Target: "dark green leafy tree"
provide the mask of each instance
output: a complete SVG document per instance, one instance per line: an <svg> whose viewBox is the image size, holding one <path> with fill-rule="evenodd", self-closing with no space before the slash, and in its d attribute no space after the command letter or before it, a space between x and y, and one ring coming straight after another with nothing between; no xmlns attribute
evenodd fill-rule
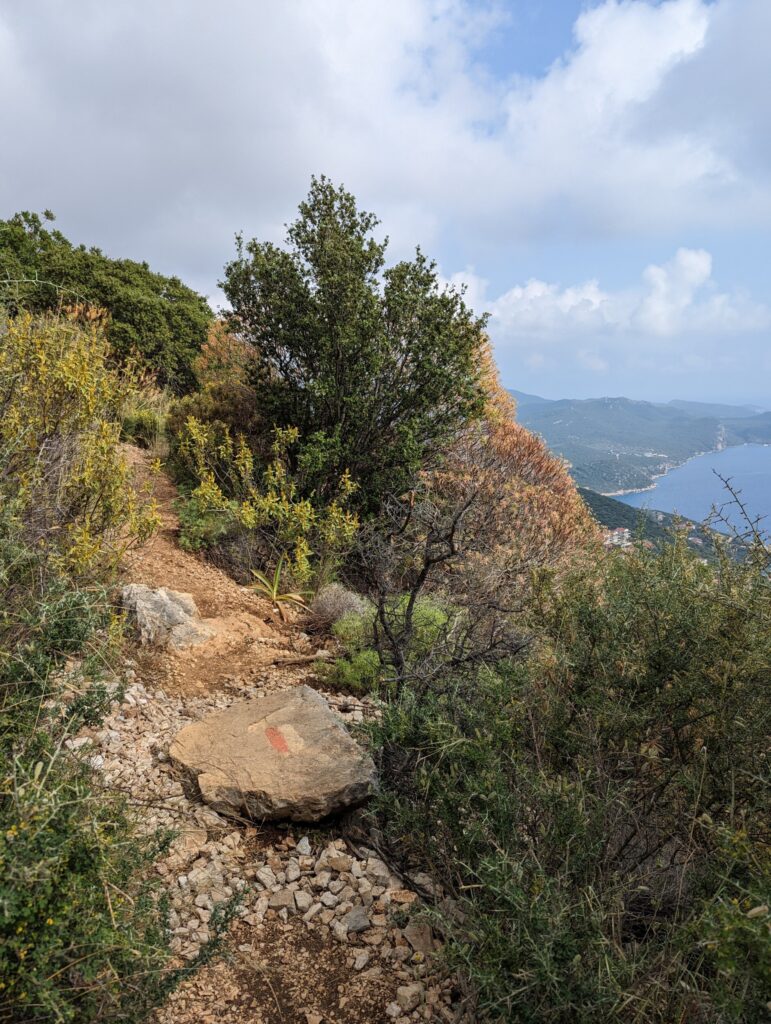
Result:
<svg viewBox="0 0 771 1024"><path fill-rule="evenodd" d="M440 287L435 265L418 250L414 259L385 268L386 241L380 243L372 235L379 222L374 215L359 210L352 195L323 177L313 179L308 197L299 207L299 217L288 227L286 248L239 237L237 258L226 266L223 287L232 308L230 328L253 345L256 355L252 377L255 400L267 425L298 427L304 440L297 468L321 499L347 469L359 486L358 497L363 511L375 511L384 495L406 489L431 450L462 423L481 411L480 350L486 318L475 316L458 292Z"/></svg>
<svg viewBox="0 0 771 1024"><path fill-rule="evenodd" d="M192 363L205 341L212 314L205 299L174 277L167 277L152 271L147 264L124 259L111 259L98 249L74 245L60 232L45 226L54 216L47 210L42 217L34 213L21 212L0 223L0 299L12 312L21 307L37 312L52 310L62 305L85 302L105 308L111 315L109 335L112 348L121 361L133 355L156 374L161 385L167 385L179 392L189 391L196 383Z"/></svg>

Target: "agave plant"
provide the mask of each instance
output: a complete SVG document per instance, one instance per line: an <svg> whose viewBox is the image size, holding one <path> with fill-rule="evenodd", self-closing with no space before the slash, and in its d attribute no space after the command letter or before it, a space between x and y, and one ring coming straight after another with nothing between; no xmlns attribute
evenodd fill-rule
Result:
<svg viewBox="0 0 771 1024"><path fill-rule="evenodd" d="M281 588L281 579L285 555L281 555L276 566L272 579L259 571L251 570L256 582L252 585L256 591L268 599L279 613L283 622L287 620L283 604L292 604L303 608L307 606L306 601L302 594L294 592L282 593Z"/></svg>

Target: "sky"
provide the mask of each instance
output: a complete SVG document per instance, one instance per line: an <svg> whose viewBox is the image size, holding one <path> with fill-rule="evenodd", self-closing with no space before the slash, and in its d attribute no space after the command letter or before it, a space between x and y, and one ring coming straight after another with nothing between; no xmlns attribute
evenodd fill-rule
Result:
<svg viewBox="0 0 771 1024"><path fill-rule="evenodd" d="M661 401L677 398L747 402L771 409L771 189L771 0L290 0L0 0L0 219L22 209L55 211L59 228L70 238L178 276L219 304L222 267L235 254L234 233L280 242L315 173L342 183L381 218L391 261L409 257L417 244L437 261L444 282L463 287L475 311L490 313L489 329L503 381L509 387L554 398L617 395Z"/></svg>

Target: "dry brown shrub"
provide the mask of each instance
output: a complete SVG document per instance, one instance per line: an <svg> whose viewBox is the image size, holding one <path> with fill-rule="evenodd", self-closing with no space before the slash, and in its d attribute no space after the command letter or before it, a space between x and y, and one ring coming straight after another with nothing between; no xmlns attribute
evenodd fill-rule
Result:
<svg viewBox="0 0 771 1024"><path fill-rule="evenodd" d="M201 387L220 385L247 385L249 367L254 361L254 351L251 345L230 333L225 322L221 320L215 320L210 326L207 339L194 363L194 370Z"/></svg>
<svg viewBox="0 0 771 1024"><path fill-rule="evenodd" d="M378 607L376 639L400 682L408 678L428 681L446 668L499 660L517 653L525 640L517 624L518 615L531 595L534 579L542 570L557 571L576 555L591 551L597 541L596 527L562 461L554 457L541 440L513 420L514 404L501 387L488 353L485 368L490 399L484 420L467 425L433 468L425 471L412 492L387 501L379 522L363 531L359 547L370 594ZM418 664L414 656L420 600L437 600L450 611L444 624L436 628L430 649L422 650Z"/></svg>
<svg viewBox="0 0 771 1024"><path fill-rule="evenodd" d="M303 621L304 628L315 633L326 633L330 631L333 625L346 615L351 614L363 614L367 607L366 602L357 594L339 583L331 583L321 588L314 597Z"/></svg>

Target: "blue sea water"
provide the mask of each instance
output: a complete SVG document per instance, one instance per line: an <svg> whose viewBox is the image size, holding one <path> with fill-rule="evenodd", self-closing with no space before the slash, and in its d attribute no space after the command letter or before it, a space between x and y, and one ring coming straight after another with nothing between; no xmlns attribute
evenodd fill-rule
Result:
<svg viewBox="0 0 771 1024"><path fill-rule="evenodd" d="M701 521L708 517L713 506L721 506L730 501L730 496L725 490L717 474L731 480L733 486L739 491L751 515L766 517L761 525L765 532L771 531L771 445L743 445L701 455L670 471L657 480L654 488L619 496L620 501L637 508L648 508L671 513L678 513L689 519ZM740 520L735 509L726 507L725 511L731 521L740 526Z"/></svg>

